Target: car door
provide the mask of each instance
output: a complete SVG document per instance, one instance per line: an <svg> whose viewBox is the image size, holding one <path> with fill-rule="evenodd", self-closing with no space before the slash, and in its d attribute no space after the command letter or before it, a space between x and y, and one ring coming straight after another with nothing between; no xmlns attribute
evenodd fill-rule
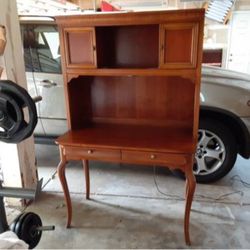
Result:
<svg viewBox="0 0 250 250"><path fill-rule="evenodd" d="M32 74L33 79L37 93L43 98L38 107L40 119L46 136L56 136L62 134L67 130L66 119L63 78L61 70L61 59L59 49L59 35L55 25L41 24L32 25L26 25L26 34L30 37L29 48L31 60Z"/></svg>
<svg viewBox="0 0 250 250"><path fill-rule="evenodd" d="M34 77L33 71L32 60L33 62L31 55L32 55L31 50L32 49L30 45L31 44L32 44L31 38L28 36L26 24L21 23L20 27L21 29L21 33L23 45L23 51L25 66L25 70L27 83L27 87L28 91L32 98L33 97L38 96L38 93ZM37 136L45 136L45 132L40 118L41 117L40 112L40 108L41 102L37 102L36 105L37 112L38 116L38 120L34 133Z"/></svg>

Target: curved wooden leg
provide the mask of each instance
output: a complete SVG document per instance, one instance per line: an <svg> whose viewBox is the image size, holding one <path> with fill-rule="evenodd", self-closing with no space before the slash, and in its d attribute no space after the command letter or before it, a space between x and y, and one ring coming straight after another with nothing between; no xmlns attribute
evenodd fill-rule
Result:
<svg viewBox="0 0 250 250"><path fill-rule="evenodd" d="M86 190L86 199L90 199L90 185L89 170L89 164L88 160L82 160L83 165L85 174L85 178Z"/></svg>
<svg viewBox="0 0 250 250"><path fill-rule="evenodd" d="M58 175L63 189L65 201L66 201L67 211L67 222L66 227L69 228L71 224L72 216L72 207L71 200L68 187L67 182L65 175L65 168L67 163L62 151L63 150L60 146L60 154L61 160L57 168Z"/></svg>
<svg viewBox="0 0 250 250"><path fill-rule="evenodd" d="M196 181L193 173L192 166L193 168L193 164L188 166L185 172L186 178L186 201L185 214L184 225L185 241L187 245L191 245L190 237L189 232L189 227L190 215L191 207L193 199L194 191L195 193Z"/></svg>
<svg viewBox="0 0 250 250"><path fill-rule="evenodd" d="M187 200L189 190L188 186L188 182L186 178L185 187L185 199Z"/></svg>

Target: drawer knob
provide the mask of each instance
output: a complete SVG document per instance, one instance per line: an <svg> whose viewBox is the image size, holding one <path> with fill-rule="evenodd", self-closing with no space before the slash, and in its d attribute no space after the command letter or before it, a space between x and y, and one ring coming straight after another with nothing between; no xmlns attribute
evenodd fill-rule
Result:
<svg viewBox="0 0 250 250"><path fill-rule="evenodd" d="M152 154L150 156L151 159L155 159L156 157L156 155Z"/></svg>
<svg viewBox="0 0 250 250"><path fill-rule="evenodd" d="M88 154L92 154L94 152L92 150L88 150L87 152Z"/></svg>

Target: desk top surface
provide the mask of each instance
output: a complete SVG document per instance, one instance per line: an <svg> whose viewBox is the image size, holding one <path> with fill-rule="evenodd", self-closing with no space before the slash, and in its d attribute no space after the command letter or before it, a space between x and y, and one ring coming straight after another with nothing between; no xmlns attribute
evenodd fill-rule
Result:
<svg viewBox="0 0 250 250"><path fill-rule="evenodd" d="M70 131L59 137L56 141L57 144L65 146L92 147L115 149L140 150L151 151L155 151L177 153L194 153L195 151L196 145L193 140L191 132L184 129L162 127L160 126L150 126L128 125L98 125L91 127L87 127L82 129Z"/></svg>

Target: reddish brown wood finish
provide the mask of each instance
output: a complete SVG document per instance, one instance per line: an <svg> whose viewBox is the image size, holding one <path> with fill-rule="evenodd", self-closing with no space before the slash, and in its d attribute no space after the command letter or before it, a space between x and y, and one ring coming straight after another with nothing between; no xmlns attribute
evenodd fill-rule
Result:
<svg viewBox="0 0 250 250"><path fill-rule="evenodd" d="M95 33L95 29L91 28L66 28L68 29L64 29L65 35L65 41L66 63L68 68L80 67L87 68L96 68L96 56Z"/></svg>
<svg viewBox="0 0 250 250"><path fill-rule="evenodd" d="M197 52L197 46L198 38L197 34L198 30L198 23L176 23L174 24L169 24L161 25L161 40L160 49L162 50L160 53L160 63L161 67L168 68L196 68Z"/></svg>
<svg viewBox="0 0 250 250"><path fill-rule="evenodd" d="M195 180L192 169L197 140L202 50L202 43L204 19L204 10L181 10L179 11L88 15L56 18L59 26L63 69L65 82L65 91L69 132L57 139L60 148L61 158L58 168L58 172L66 200L68 217L67 228L71 225L72 213L72 206L65 176L65 166L68 160L82 160L84 167L86 186L86 198L89 199L90 188L88 160L93 160L154 165L160 165L168 167L181 169L186 175L186 201L184 225L184 230L186 243L190 245L189 227L190 213L195 187ZM78 44L83 44L81 49Z"/></svg>
<svg viewBox="0 0 250 250"><path fill-rule="evenodd" d="M174 127L154 126L150 126L110 124L97 124L90 127L90 126L83 129L75 130L70 131L57 139L57 143L65 147L67 146L72 147L72 151L68 152L66 148L66 156L78 153L74 147L79 147L88 149L90 147L94 147L113 150L118 149L134 150L153 151L177 153L177 154L184 153L190 153L194 152L196 147L191 134L191 130L187 129L181 129Z"/></svg>
<svg viewBox="0 0 250 250"><path fill-rule="evenodd" d="M69 228L71 224L72 216L72 205L70 196L69 191L65 174L65 168L67 163L64 151L64 148L61 146L59 146L60 156L61 160L57 168L58 175L62 186L65 198L67 209L67 220L66 227Z"/></svg>
<svg viewBox="0 0 250 250"><path fill-rule="evenodd" d="M107 27L96 27L97 53L98 67L101 68L136 68L134 67L143 68L158 68L159 34L159 26L157 25L137 26L121 26L115 27L111 26Z"/></svg>
<svg viewBox="0 0 250 250"><path fill-rule="evenodd" d="M85 177L86 193L86 199L90 199L90 184L89 169L89 164L88 160L82 160L83 165L84 169Z"/></svg>
<svg viewBox="0 0 250 250"><path fill-rule="evenodd" d="M165 126L172 122L176 123L178 122L181 129L186 128L191 130L193 126L193 109L186 109L182 107L192 106L194 101L194 85L192 81L178 77L141 76L117 77L106 77L96 76L94 77L80 77L72 80L68 83L69 95L69 106L71 113L71 119L72 129L77 129L87 125L93 120L98 121L98 119L103 123L118 122L124 124L128 123L137 124L161 124Z"/></svg>

